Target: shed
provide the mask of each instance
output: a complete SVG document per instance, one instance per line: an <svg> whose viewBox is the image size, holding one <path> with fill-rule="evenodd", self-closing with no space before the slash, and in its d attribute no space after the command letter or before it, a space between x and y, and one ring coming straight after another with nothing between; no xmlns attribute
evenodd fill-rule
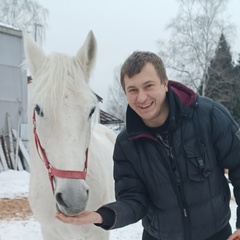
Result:
<svg viewBox="0 0 240 240"><path fill-rule="evenodd" d="M11 118L11 124L12 128L17 129L19 125L23 123L27 123L27 81L26 72L22 71L20 66L24 58L23 46L22 39L22 34L20 30L8 25L0 23L0 131L1 129L0 136L3 129L7 133L7 127L6 114L8 113Z"/></svg>

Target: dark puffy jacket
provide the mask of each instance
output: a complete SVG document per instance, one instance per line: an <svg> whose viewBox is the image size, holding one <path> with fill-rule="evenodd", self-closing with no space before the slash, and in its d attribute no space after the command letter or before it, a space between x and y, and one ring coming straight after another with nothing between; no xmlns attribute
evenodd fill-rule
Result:
<svg viewBox="0 0 240 240"><path fill-rule="evenodd" d="M172 140L171 148L166 147L157 137L150 133L138 115L129 107L127 113L127 128L118 135L114 153L114 168L115 186L117 202L104 206L115 212L116 219L112 228L118 228L142 219L144 229L155 238L161 240L168 240L172 239L179 240L202 240L211 236L226 226L230 218L230 210L229 206L230 194L228 183L224 175L224 168L229 168L230 178L235 190L235 196L238 203L240 199L240 134L238 126L224 107L207 98L198 96L191 90L180 83L169 81L169 91L167 95L170 109L169 124L168 130ZM240 219L238 215L237 227L240 227Z"/></svg>

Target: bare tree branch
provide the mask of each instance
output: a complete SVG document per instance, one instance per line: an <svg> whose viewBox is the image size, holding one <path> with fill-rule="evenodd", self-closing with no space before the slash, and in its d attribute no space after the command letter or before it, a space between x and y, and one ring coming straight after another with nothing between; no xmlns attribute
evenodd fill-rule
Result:
<svg viewBox="0 0 240 240"><path fill-rule="evenodd" d="M171 31L171 35L170 39L166 44L162 40L158 40L159 54L166 63L166 67L173 70L171 73L179 78L178 80L187 84L191 87L198 89L201 84L202 87L202 95L205 95L205 89L208 79L208 75L207 71L209 66L210 61L213 57L217 46L220 35L223 33L228 37L234 30L233 25L229 24L226 17L224 17L225 7L228 1L229 0L178 0L180 7L177 17L172 19L172 21L167 25L167 29Z"/></svg>
<svg viewBox="0 0 240 240"><path fill-rule="evenodd" d="M127 102L125 94L123 90L122 89L120 81L120 67L116 67L114 71L114 76L113 81L109 88L108 93L107 110L108 108L109 113L113 114L120 119L125 121L126 113Z"/></svg>

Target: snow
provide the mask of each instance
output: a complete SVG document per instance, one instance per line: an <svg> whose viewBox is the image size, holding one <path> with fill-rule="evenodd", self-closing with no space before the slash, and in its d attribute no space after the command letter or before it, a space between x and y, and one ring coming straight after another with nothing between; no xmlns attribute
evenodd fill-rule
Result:
<svg viewBox="0 0 240 240"><path fill-rule="evenodd" d="M0 198L8 198L23 197L27 197L28 195L28 190L29 178L30 174L28 172L24 171L20 171L8 170L9 171L1 172L0 175Z"/></svg>
<svg viewBox="0 0 240 240"><path fill-rule="evenodd" d="M10 25L0 22L0 26L10 29L12 29L20 31L21 30L17 28L11 25ZM0 240L1 240L1 239L0 238Z"/></svg>
<svg viewBox="0 0 240 240"><path fill-rule="evenodd" d="M38 222L32 216L30 219L22 221L0 221L0 240L44 240L41 236L40 226ZM29 178L30 174L25 171L20 171L8 170L10 171L0 172L0 198L7 198L26 197L28 196L28 192ZM121 229L111 230L110 240L137 240L141 239L142 229L141 222L130 225ZM236 214L236 204L234 200L232 200L230 205L232 212L232 217L230 222L234 231L235 228ZM1 215L1 208L0 213ZM231 189L232 192L232 186Z"/></svg>

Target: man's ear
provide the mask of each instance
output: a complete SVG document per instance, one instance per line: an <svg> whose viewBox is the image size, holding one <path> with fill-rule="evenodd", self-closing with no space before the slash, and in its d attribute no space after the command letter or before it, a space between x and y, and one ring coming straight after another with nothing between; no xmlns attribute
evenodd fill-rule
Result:
<svg viewBox="0 0 240 240"><path fill-rule="evenodd" d="M166 79L164 83L165 91L166 92L168 92L168 79Z"/></svg>

